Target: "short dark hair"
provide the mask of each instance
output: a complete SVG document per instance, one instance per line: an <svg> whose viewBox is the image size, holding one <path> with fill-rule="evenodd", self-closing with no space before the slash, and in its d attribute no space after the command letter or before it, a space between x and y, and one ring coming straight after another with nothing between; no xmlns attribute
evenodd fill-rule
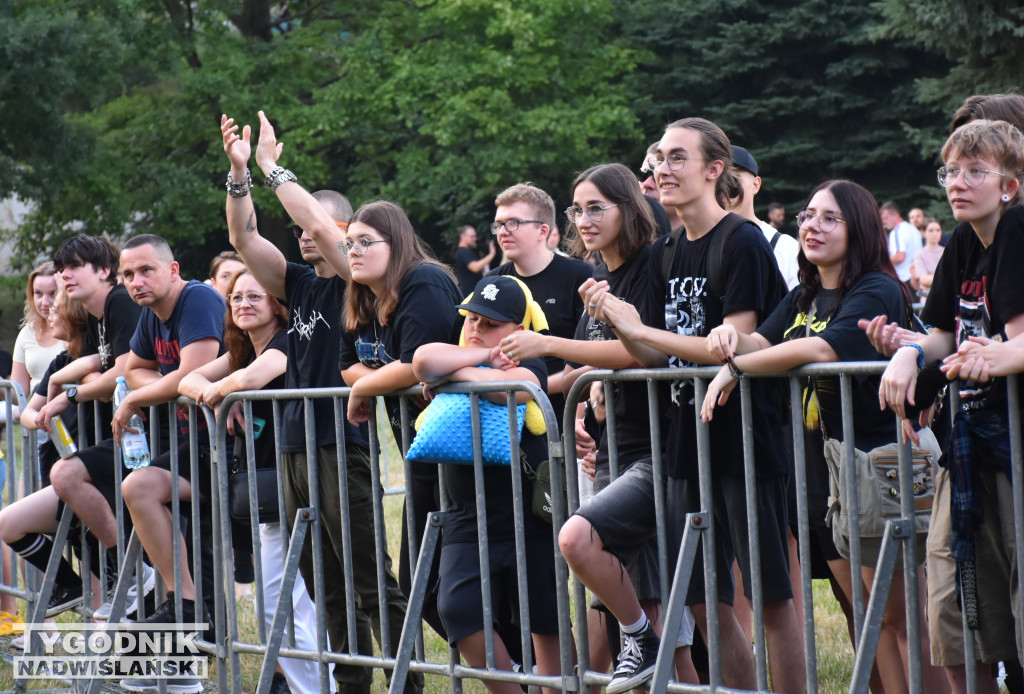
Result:
<svg viewBox="0 0 1024 694"><path fill-rule="evenodd" d="M784 206L780 203L776 202L771 202L768 206L769 213L777 209L783 209L784 211Z"/></svg>
<svg viewBox="0 0 1024 694"><path fill-rule="evenodd" d="M112 286L116 284L120 252L112 242L102 237L79 234L64 241L53 255L53 262L57 272L61 272L65 266L90 264L97 273L102 269L108 269L107 282Z"/></svg>
<svg viewBox="0 0 1024 694"><path fill-rule="evenodd" d="M952 131L969 122L976 120L1003 120L1024 131L1024 95L1018 92L1012 91L1007 93L984 95L974 95L967 98L954 114L950 129Z"/></svg>
<svg viewBox="0 0 1024 694"><path fill-rule="evenodd" d="M124 245L123 250L128 250L145 245L149 245L153 247L158 256L162 256L164 261L169 263L174 261L174 254L169 244L163 237L153 234L143 234L130 238Z"/></svg>

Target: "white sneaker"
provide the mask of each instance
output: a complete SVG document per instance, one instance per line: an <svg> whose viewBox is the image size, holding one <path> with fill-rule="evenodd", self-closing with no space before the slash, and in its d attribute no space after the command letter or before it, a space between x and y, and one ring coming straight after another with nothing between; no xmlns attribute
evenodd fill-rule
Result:
<svg viewBox="0 0 1024 694"><path fill-rule="evenodd" d="M137 611L138 606L137 581L132 580L129 585L127 593L126 604L124 615L132 614ZM154 569L147 564L143 563L143 599L155 588L156 573ZM112 610L112 602L108 601L99 607L93 614L93 618L98 621L108 621Z"/></svg>

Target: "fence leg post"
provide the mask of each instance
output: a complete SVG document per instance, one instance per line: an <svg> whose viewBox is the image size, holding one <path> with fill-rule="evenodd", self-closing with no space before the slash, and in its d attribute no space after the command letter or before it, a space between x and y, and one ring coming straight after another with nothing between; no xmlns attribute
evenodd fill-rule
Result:
<svg viewBox="0 0 1024 694"><path fill-rule="evenodd" d="M418 557L399 645L396 655L396 660L389 688L389 694L401 694L404 689L417 636L420 630L421 616L430 570L438 539L445 517L443 513L431 513L426 526Z"/></svg>
<svg viewBox="0 0 1024 694"><path fill-rule="evenodd" d="M666 690L671 674L674 674L674 654L676 642L694 564L697 554L698 542L710 521L710 516L707 512L687 514L685 527L672 586L663 624L662 638L650 690L652 694L663 694Z"/></svg>
<svg viewBox="0 0 1024 694"><path fill-rule="evenodd" d="M851 694L868 692L868 687L872 665L874 664L885 608L889 594L901 542L907 538L914 526L914 520L900 519L887 522L882 541L881 550L865 616L863 630L858 640L853 675L849 690ZM911 535L910 541L915 541Z"/></svg>
<svg viewBox="0 0 1024 694"><path fill-rule="evenodd" d="M256 694L267 694L271 686L285 627L292 611L291 598L294 584L298 571L299 561L309 526L317 516L314 508L304 508L297 511L292 534L292 539L287 556L277 605L275 611L270 633L257 687Z"/></svg>

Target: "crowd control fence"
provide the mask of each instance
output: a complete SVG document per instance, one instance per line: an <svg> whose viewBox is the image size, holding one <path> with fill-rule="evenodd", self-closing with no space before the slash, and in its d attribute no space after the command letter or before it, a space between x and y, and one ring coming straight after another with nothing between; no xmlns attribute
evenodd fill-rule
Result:
<svg viewBox="0 0 1024 694"><path fill-rule="evenodd" d="M424 646L424 614L429 607L432 563L439 549L450 501L442 497L437 509L417 509L410 494L406 500L403 529L385 526L379 431L384 410L372 408L370 427L371 522L380 625L375 653L360 652L354 587L351 524L347 475L338 475L337 496L342 523L344 576L324 575L323 497L312 402L325 399L333 402L340 469L347 469L344 422L347 388L240 392L227 396L218 416L186 399L150 410L150 422L175 420L175 408L188 408L189 435L181 457L172 435L170 449L172 470L189 464L193 481L210 474L210 496L206 504L171 504L175 524L187 530L194 548L191 576L212 576L212 583L196 579L197 605L209 603L211 628L197 643L215 664L219 692L244 692L240 658L251 654L263 659L255 691L266 694L280 657L317 664L316 689L329 693L331 665L353 665L385 671L390 692L410 691L406 685L415 674L446 678L452 692L461 692L464 679L490 680L571 692L608 683L609 674L591 670L586 622L587 594L581 582L572 580L558 549L558 530L579 502L575 456L574 416L592 383L603 382L607 416L611 477L619 474L614 382L642 382L648 389L664 634L677 633L684 599L702 545L707 605L718 603L715 573L731 567L715 567L712 479L713 451L699 413L708 382L719 370L715 368L591 371L580 377L568 394L561 428L544 393L526 381L446 385L441 391L468 394L472 405L472 425L486 652L484 668L462 665L457 650L451 647L446 658L430 658ZM552 508L551 550L555 560L560 673L535 674L531 647L523 529L523 468L516 463L508 468L514 495L517 581L513 619L523 668L513 672L497 669L492 643L497 606L492 605L486 569L487 539L479 399L483 392L505 393L513 461L520 460L514 394L526 391L539 405L546 425ZM251 522L250 533L255 570L256 640L247 640L241 635L234 586L232 521L227 502L231 472L225 414L233 403L240 403L245 421L252 423L252 402L273 402L272 428L280 435L284 400L303 400L310 505L296 511L294 523L268 528L282 541L283 551L276 606L265 599L253 426L245 427ZM849 692L867 692L887 596L902 555L909 649L910 691L923 692L920 621L919 564L913 531L914 495L909 443L903 442L899 454L900 517L888 522L869 599L853 591L855 662ZM669 548L664 516L665 465L657 389L679 379L693 379L701 506L687 517L680 551ZM803 608L803 647L806 654L806 690L818 692L803 420L799 408L791 408L791 418L800 566ZM651 688L655 692L724 691L717 610L707 610L709 681L700 687L675 682L672 653L674 639L664 638ZM844 430L853 430L852 386L855 378L882 373L885 362L812 365L772 377L787 379L791 400L798 403L807 377L839 375ZM748 515L753 594L753 630L757 691L769 690L758 522L755 514ZM1010 416L1017 566L1024 564L1024 479L1017 379L1008 379ZM289 596L298 580L301 548L308 541L312 547L313 566L310 596L316 604L314 646L299 646ZM388 534L402 532L410 569L405 618L398 630L387 598ZM137 535L122 533L123 507L118 503L120 575L113 590L112 624L123 616L129 585L137 582L142 553ZM46 574L19 586L17 573L2 576L1 591L25 600L33 622L42 620L58 562L53 556ZM756 505L751 376L744 374L733 397L740 399L747 506ZM27 433L17 442L10 426L6 433L7 503L14 501L11 481L19 469L38 485L38 459ZM418 388L388 395L400 450L407 451L413 439ZM328 640L327 587L343 580L348 649L334 650ZM851 543L851 582L860 585L860 541L853 523ZM174 533L174 593L181 595L180 537ZM14 383L2 380L7 410L25 400ZM61 549L71 529L71 513L64 513L54 542ZM285 508L280 445L276 451L278 508ZM973 639L965 639L968 682L973 682ZM414 467L423 463L404 461L407 491ZM853 439L847 436L842 455L853 457ZM148 427L154 457L161 439ZM103 681L95 680L80 688L99 692ZM851 495L851 515L857 516L857 495ZM899 422L893 418L897 440L903 441ZM41 645L30 638L30 652ZM92 607L80 608L87 618Z"/></svg>

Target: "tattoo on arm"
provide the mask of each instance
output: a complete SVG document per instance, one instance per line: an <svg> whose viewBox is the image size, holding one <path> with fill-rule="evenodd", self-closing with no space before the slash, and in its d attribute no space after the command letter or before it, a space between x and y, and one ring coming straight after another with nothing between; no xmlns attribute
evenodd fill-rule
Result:
<svg viewBox="0 0 1024 694"><path fill-rule="evenodd" d="M246 223L245 229L247 233L252 233L256 231L255 215L255 211L252 211Z"/></svg>

